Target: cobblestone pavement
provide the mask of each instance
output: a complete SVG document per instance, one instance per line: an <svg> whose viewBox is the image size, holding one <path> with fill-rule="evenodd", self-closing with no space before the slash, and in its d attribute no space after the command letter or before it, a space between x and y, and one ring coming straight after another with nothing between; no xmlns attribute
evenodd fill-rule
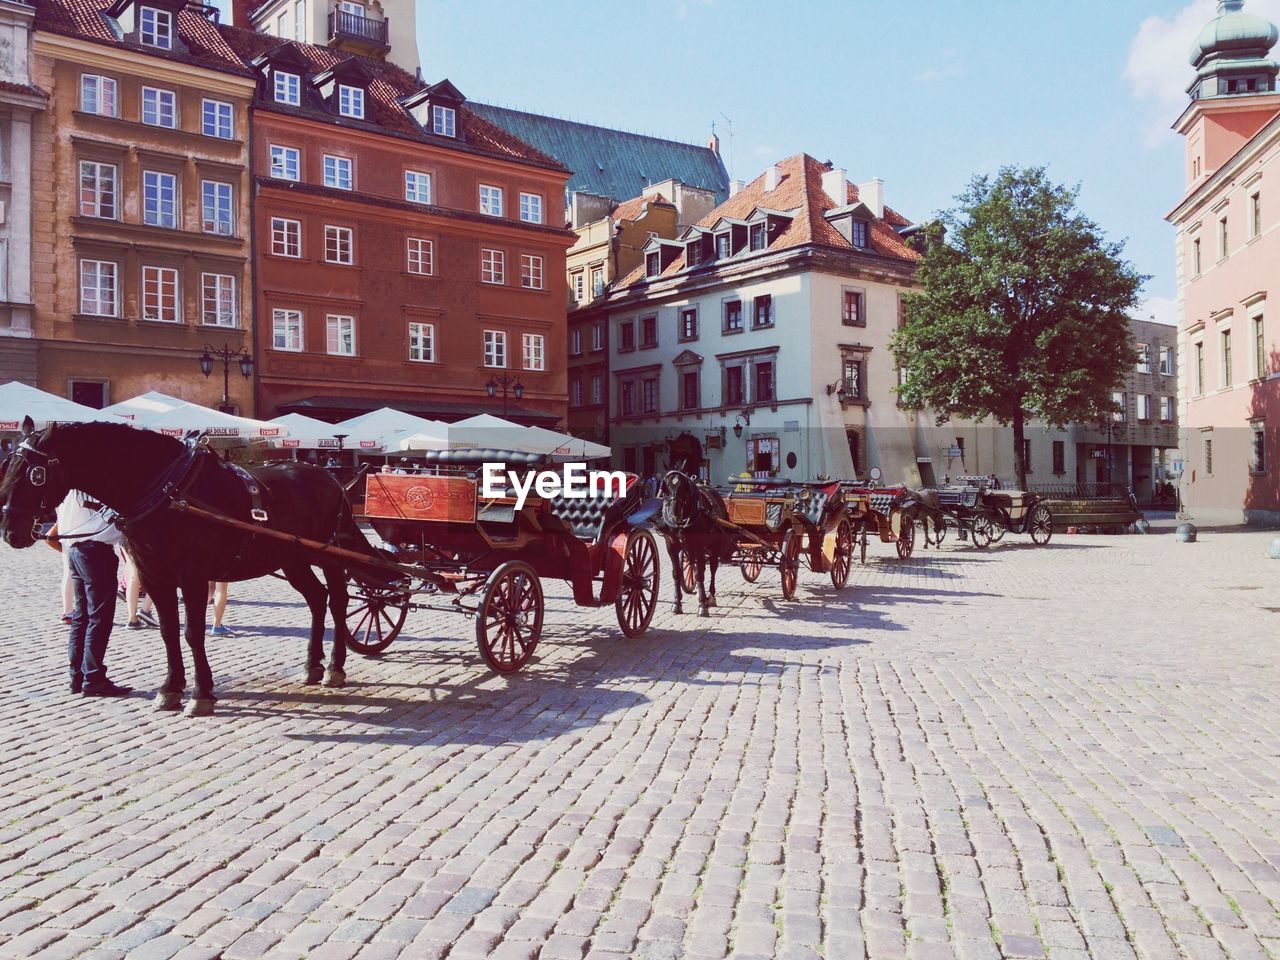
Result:
<svg viewBox="0 0 1280 960"><path fill-rule="evenodd" d="M10 957L613 958L823 957L828 958L1280 958L1280 563L1266 558L1267 533L1208 533L1194 546L1162 537L1060 537L1046 549L1011 543L984 553L953 545L899 564L879 544L842 594L805 570L798 604L779 602L776 572L749 587L730 571L713 618L674 617L666 601L648 637L622 640L609 611L577 610L562 585L552 588L541 658L512 679L485 672L465 620L414 612L404 638L377 661L352 656L346 691L301 686L305 617L299 600L274 580L235 588L230 616L240 635L210 641L222 699L213 719L153 713L143 693L123 701L88 701L66 693L54 554L0 550L7 600L0 614L0 955ZM113 678L149 691L160 681L163 660L156 633L116 632L109 656Z"/></svg>

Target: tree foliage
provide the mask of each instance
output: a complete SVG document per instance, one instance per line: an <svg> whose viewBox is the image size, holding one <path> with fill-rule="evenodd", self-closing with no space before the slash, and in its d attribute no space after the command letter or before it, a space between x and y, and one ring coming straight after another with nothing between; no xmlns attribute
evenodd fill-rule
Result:
<svg viewBox="0 0 1280 960"><path fill-rule="evenodd" d="M1024 428L1027 418L1040 418L1059 428L1072 421L1097 421L1112 410L1112 394L1137 359L1127 323L1144 279L1121 255L1124 243L1106 241L1097 225L1076 208L1078 189L1051 183L1044 169L1005 167L995 176L976 176L957 199L957 207L943 213L934 225L917 275L923 289L906 297L906 321L891 344L904 376L899 392L904 405L935 409L940 423L956 416L1013 425L1018 484L1025 488Z"/></svg>

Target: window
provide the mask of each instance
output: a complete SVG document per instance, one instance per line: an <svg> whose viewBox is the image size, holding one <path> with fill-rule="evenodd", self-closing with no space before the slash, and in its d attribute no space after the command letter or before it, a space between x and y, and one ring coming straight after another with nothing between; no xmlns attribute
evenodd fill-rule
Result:
<svg viewBox="0 0 1280 960"><path fill-rule="evenodd" d="M864 311L864 293L861 291L845 289L843 295L842 324L846 326L859 327L867 327L866 319Z"/></svg>
<svg viewBox="0 0 1280 960"><path fill-rule="evenodd" d="M171 49L173 36L173 13L145 6L140 8L139 19L139 39L142 44L163 49Z"/></svg>
<svg viewBox="0 0 1280 960"><path fill-rule="evenodd" d="M506 332L485 330L484 335L484 366L502 368L507 366L506 353Z"/></svg>
<svg viewBox="0 0 1280 960"><path fill-rule="evenodd" d="M686 267L691 267L695 266L701 262L703 245L701 234L699 236L691 240L686 244L685 249Z"/></svg>
<svg viewBox="0 0 1280 960"><path fill-rule="evenodd" d="M1137 343L1136 346L1138 356L1137 363L1137 371L1143 373L1151 373L1150 348L1149 344L1143 343Z"/></svg>
<svg viewBox="0 0 1280 960"><path fill-rule="evenodd" d="M657 324L657 316L648 316L641 319L641 348L653 348L658 345Z"/></svg>
<svg viewBox="0 0 1280 960"><path fill-rule="evenodd" d="M1052 470L1055 475L1060 475L1065 474L1065 442L1060 440L1056 440L1052 442Z"/></svg>
<svg viewBox="0 0 1280 960"><path fill-rule="evenodd" d="M176 230L178 223L177 180L176 175L152 171L144 171L143 176L144 210L144 223Z"/></svg>
<svg viewBox="0 0 1280 960"><path fill-rule="evenodd" d="M749 250L756 251L765 249L767 245L767 226L765 222L750 225L749 240Z"/></svg>
<svg viewBox="0 0 1280 960"><path fill-rule="evenodd" d="M0 302L8 300L8 271L7 240L0 239Z"/></svg>
<svg viewBox="0 0 1280 960"><path fill-rule="evenodd" d="M581 379L575 376L570 382L570 404L574 407L579 407L583 406L583 391Z"/></svg>
<svg viewBox="0 0 1280 960"><path fill-rule="evenodd" d="M1174 419L1174 398L1167 396L1160 397L1160 418L1162 423L1171 423Z"/></svg>
<svg viewBox="0 0 1280 960"><path fill-rule="evenodd" d="M306 19L306 0L297 0L294 13L294 40L302 42L304 38Z"/></svg>
<svg viewBox="0 0 1280 960"><path fill-rule="evenodd" d="M505 255L503 251L488 249L482 249L482 282L493 284L503 284L505 280Z"/></svg>
<svg viewBox="0 0 1280 960"><path fill-rule="evenodd" d="M543 277L544 265L542 256L526 255L521 255L521 278L523 287L529 289L543 289Z"/></svg>
<svg viewBox="0 0 1280 960"><path fill-rule="evenodd" d="M142 86L142 102L141 119L144 124L171 128L175 128L177 124L177 105L175 91Z"/></svg>
<svg viewBox="0 0 1280 960"><path fill-rule="evenodd" d="M569 341L570 343L570 356L580 356L582 353L582 337L580 328L575 328L570 331Z"/></svg>
<svg viewBox="0 0 1280 960"><path fill-rule="evenodd" d="M1219 258L1227 258L1229 251L1229 242L1228 217L1222 217L1219 222Z"/></svg>
<svg viewBox="0 0 1280 960"><path fill-rule="evenodd" d="M1125 393L1118 391L1112 392L1112 418L1113 422L1124 422L1127 418L1126 402Z"/></svg>
<svg viewBox="0 0 1280 960"><path fill-rule="evenodd" d="M116 80L103 76L86 74L81 76L81 110L87 113L112 117L117 116L118 105Z"/></svg>
<svg viewBox="0 0 1280 960"><path fill-rule="evenodd" d="M1263 474L1267 472L1265 421L1258 421L1250 422L1250 472L1254 474Z"/></svg>
<svg viewBox="0 0 1280 960"><path fill-rule="evenodd" d="M858 357L845 357L843 361L843 388L840 392L840 398L848 400L865 400L867 396L865 359Z"/></svg>
<svg viewBox="0 0 1280 960"><path fill-rule="evenodd" d="M635 326L634 321L627 320L620 324L620 333L619 352L629 352L635 350Z"/></svg>
<svg viewBox="0 0 1280 960"><path fill-rule="evenodd" d="M298 181L300 177L300 154L298 149L289 147L272 144L270 148L270 174L272 178Z"/></svg>
<svg viewBox="0 0 1280 960"><path fill-rule="evenodd" d="M592 404L599 404L603 403L603 376L599 374L593 374L591 381L591 400Z"/></svg>
<svg viewBox="0 0 1280 960"><path fill-rule="evenodd" d="M523 354L523 369L538 371L545 370L545 336L536 334L524 334L522 338Z"/></svg>
<svg viewBox="0 0 1280 960"><path fill-rule="evenodd" d="M90 316L118 317L118 304L117 263L109 261L80 260L80 313Z"/></svg>
<svg viewBox="0 0 1280 960"><path fill-rule="evenodd" d="M759 360L754 363L754 378L752 403L770 403L776 399L774 369L775 365L772 360Z"/></svg>
<svg viewBox="0 0 1280 960"><path fill-rule="evenodd" d="M503 190L499 187L481 184L479 190L480 213L498 217L503 216Z"/></svg>
<svg viewBox="0 0 1280 960"><path fill-rule="evenodd" d="M865 220L853 220L851 226L851 242L853 246L864 250L868 245L868 222Z"/></svg>
<svg viewBox="0 0 1280 960"><path fill-rule="evenodd" d="M1211 436L1204 436L1203 443L1204 469L1206 476L1213 476L1213 441Z"/></svg>
<svg viewBox="0 0 1280 960"><path fill-rule="evenodd" d="M328 354L339 356L355 356L356 352L355 339L355 319L350 316L328 315L326 319L326 349Z"/></svg>
<svg viewBox="0 0 1280 960"><path fill-rule="evenodd" d="M432 124L434 133L441 136L456 137L456 112L453 108L436 105L432 107Z"/></svg>
<svg viewBox="0 0 1280 960"><path fill-rule="evenodd" d="M682 308L679 315L679 341L685 341L697 339L699 334L698 327L698 311L696 307Z"/></svg>
<svg viewBox="0 0 1280 960"><path fill-rule="evenodd" d="M740 364L725 367L725 379L724 402L726 406L733 406L742 405L745 401L745 383L744 379L745 367Z"/></svg>
<svg viewBox="0 0 1280 960"><path fill-rule="evenodd" d="M202 133L207 136L223 139L234 139L234 121L232 104L218 100L203 99L202 104Z"/></svg>
<svg viewBox="0 0 1280 960"><path fill-rule="evenodd" d="M1256 192L1250 196L1250 238L1257 238L1261 233L1261 208L1260 193Z"/></svg>
<svg viewBox="0 0 1280 960"><path fill-rule="evenodd" d="M300 77L296 74L279 71L275 71L274 76L274 100L280 103L296 106L300 104Z"/></svg>
<svg viewBox="0 0 1280 960"><path fill-rule="evenodd" d="M1261 379L1266 377L1268 373L1268 368L1266 352L1264 324L1263 317L1260 315L1252 318L1254 348L1253 371L1255 379Z"/></svg>
<svg viewBox="0 0 1280 960"><path fill-rule="evenodd" d="M1198 396L1204 394L1204 373L1205 375L1203 342L1196 342L1194 346L1196 368L1195 391Z"/></svg>
<svg viewBox="0 0 1280 960"><path fill-rule="evenodd" d="M281 38L287 38L288 32L288 11L283 11L276 17L276 28L275 35Z"/></svg>
<svg viewBox="0 0 1280 960"><path fill-rule="evenodd" d="M1172 375L1175 367L1174 350L1172 347L1164 347L1160 353L1160 374L1167 376Z"/></svg>
<svg viewBox="0 0 1280 960"><path fill-rule="evenodd" d="M1223 330L1220 335L1221 352L1220 357L1221 362L1220 373L1220 383L1223 388L1232 386L1233 379L1231 336L1231 330Z"/></svg>
<svg viewBox="0 0 1280 960"><path fill-rule="evenodd" d="M571 288L572 296L575 302L580 302L584 300L584 271L575 271L571 277Z"/></svg>
<svg viewBox="0 0 1280 960"><path fill-rule="evenodd" d="M658 412L658 382L656 378L650 377L642 380L642 412L648 414Z"/></svg>
<svg viewBox="0 0 1280 960"><path fill-rule="evenodd" d="M593 297L599 297L603 295L605 289L604 272L603 267L594 267L591 271L591 284Z"/></svg>
<svg viewBox="0 0 1280 960"><path fill-rule="evenodd" d="M405 199L411 202L426 204L431 203L431 177L427 173L415 171L405 171Z"/></svg>
<svg viewBox="0 0 1280 960"><path fill-rule="evenodd" d="M539 224L543 223L543 204L541 195L520 192L520 219L525 222Z"/></svg>
<svg viewBox="0 0 1280 960"><path fill-rule="evenodd" d="M754 297L753 306L753 328L760 328L773 326L772 296L768 295Z"/></svg>
<svg viewBox="0 0 1280 960"><path fill-rule="evenodd" d="M351 158L326 154L323 159L323 166L324 186L344 190L351 190L353 186L352 167Z"/></svg>
<svg viewBox="0 0 1280 960"><path fill-rule="evenodd" d="M174 323L179 321L178 273L176 269L151 266L144 266L142 270L142 318L146 320Z"/></svg>
<svg viewBox="0 0 1280 960"><path fill-rule="evenodd" d="M301 311L286 309L273 309L273 349L292 352L301 352L303 348L303 327Z"/></svg>
<svg viewBox="0 0 1280 960"><path fill-rule="evenodd" d="M1199 276L1202 271L1201 242L1199 238L1195 238L1192 243L1192 276Z"/></svg>
<svg viewBox="0 0 1280 960"><path fill-rule="evenodd" d="M723 332L728 333L734 333L743 331L742 303L739 299L724 302L724 309Z"/></svg>
<svg viewBox="0 0 1280 960"><path fill-rule="evenodd" d="M434 339L434 324L417 322L413 322L408 324L408 357L410 361L419 362L435 362Z"/></svg>
<svg viewBox="0 0 1280 960"><path fill-rule="evenodd" d="M230 275L202 273L201 314L202 324L223 327L236 327L238 323L235 276Z"/></svg>
<svg viewBox="0 0 1280 960"><path fill-rule="evenodd" d="M1146 394L1139 394L1137 398L1138 405L1137 410L1138 419L1141 421L1149 421L1152 419L1151 414L1151 396Z"/></svg>
<svg viewBox="0 0 1280 960"><path fill-rule="evenodd" d="M594 325L592 329L592 351L600 351L604 349L604 322L599 322Z"/></svg>
<svg viewBox="0 0 1280 960"><path fill-rule="evenodd" d="M635 408L635 384L629 381L621 383L621 397L620 406L624 415L634 415L636 411Z"/></svg>
<svg viewBox="0 0 1280 960"><path fill-rule="evenodd" d="M205 180L202 184L202 228L204 232L225 236L232 236L234 225L232 184Z"/></svg>
<svg viewBox="0 0 1280 960"><path fill-rule="evenodd" d="M105 219L115 219L117 215L117 168L113 165L82 160L80 164L80 215Z"/></svg>
<svg viewBox="0 0 1280 960"><path fill-rule="evenodd" d="M661 271L661 258L659 252L653 252L646 255L646 277L656 277L660 275Z"/></svg>
<svg viewBox="0 0 1280 960"><path fill-rule="evenodd" d="M363 119L365 115L365 92L363 88L339 84L338 89L339 98L338 103L340 115L351 118Z"/></svg>
<svg viewBox="0 0 1280 960"><path fill-rule="evenodd" d="M409 273L424 275L432 275L434 270L433 257L433 240L409 237L407 243L408 250L407 269Z"/></svg>
<svg viewBox="0 0 1280 960"><path fill-rule="evenodd" d="M730 236L728 232L715 234L715 252L717 259L723 259L729 257L730 253Z"/></svg>
<svg viewBox="0 0 1280 960"><path fill-rule="evenodd" d="M325 225L325 258L327 262L346 265L354 265L354 236L352 228L332 225Z"/></svg>
<svg viewBox="0 0 1280 960"><path fill-rule="evenodd" d="M700 408L700 372L695 369L683 371L681 375L681 410L694 410Z"/></svg>
<svg viewBox="0 0 1280 960"><path fill-rule="evenodd" d="M299 221L282 218L271 218L272 251L273 255L297 258L301 256L301 225Z"/></svg>

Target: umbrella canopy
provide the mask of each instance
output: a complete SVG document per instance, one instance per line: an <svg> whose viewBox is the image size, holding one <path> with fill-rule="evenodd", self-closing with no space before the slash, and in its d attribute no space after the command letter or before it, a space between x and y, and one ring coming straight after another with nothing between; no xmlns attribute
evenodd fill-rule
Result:
<svg viewBox="0 0 1280 960"><path fill-rule="evenodd" d="M439 451L449 449L450 443L442 431L429 431L411 430L391 435L385 439L385 449L388 453L396 451L410 452Z"/></svg>
<svg viewBox="0 0 1280 960"><path fill-rule="evenodd" d="M255 420L225 413L196 404L185 403L175 408L137 419L137 425L171 436L181 436L190 431L199 431L213 437L246 438L278 438L288 435L288 428L280 424Z"/></svg>
<svg viewBox="0 0 1280 960"><path fill-rule="evenodd" d="M104 411L129 420L141 420L174 409L188 402L179 398L156 391L148 392L124 401L105 407Z"/></svg>
<svg viewBox="0 0 1280 960"><path fill-rule="evenodd" d="M611 457L611 451L609 447L537 426L526 428L529 442L546 448L546 452L557 459L570 460L589 460Z"/></svg>
<svg viewBox="0 0 1280 960"><path fill-rule="evenodd" d="M124 423L129 422L104 410L94 409L16 381L0 385L0 431L16 431L20 429L23 417L31 416L37 430L52 423L101 422Z"/></svg>
<svg viewBox="0 0 1280 960"><path fill-rule="evenodd" d="M341 447L345 450L377 449L381 447L381 440L367 433L359 434L350 433L341 426L296 413L291 413L272 419L272 423L281 425L287 429L289 435L277 441L281 447L293 449L320 449L339 450L338 434L343 435Z"/></svg>
<svg viewBox="0 0 1280 960"><path fill-rule="evenodd" d="M540 452L529 448L524 439L527 429L522 425L488 414L481 414L448 425L448 445L454 448L489 448L528 452Z"/></svg>
<svg viewBox="0 0 1280 960"><path fill-rule="evenodd" d="M334 433L342 432L347 434L374 438L385 443L392 435L421 431L431 434L439 433L447 428L445 424L399 411L389 407L384 407L337 424L332 427Z"/></svg>

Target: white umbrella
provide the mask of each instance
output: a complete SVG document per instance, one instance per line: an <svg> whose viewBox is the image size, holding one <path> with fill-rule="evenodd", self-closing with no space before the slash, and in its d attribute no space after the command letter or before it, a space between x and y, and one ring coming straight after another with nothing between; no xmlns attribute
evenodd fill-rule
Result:
<svg viewBox="0 0 1280 960"><path fill-rule="evenodd" d="M180 406L145 417L140 417L137 422L139 426L171 436L181 436L190 431L198 431L213 437L246 438L276 438L287 436L289 430L283 425L241 417L191 403L185 403Z"/></svg>
<svg viewBox="0 0 1280 960"><path fill-rule="evenodd" d="M37 430L52 423L101 422L126 423L129 422L108 412L86 406L16 381L0 385L0 431L18 431L25 416L30 416Z"/></svg>
<svg viewBox="0 0 1280 960"><path fill-rule="evenodd" d="M344 435L341 445L343 450L372 450L381 448L381 441L369 434L350 434L340 425L324 422L295 412L274 418L271 422L287 428L288 436L278 440L278 446L291 449L322 449L337 450L339 446L338 435Z"/></svg>
<svg viewBox="0 0 1280 960"><path fill-rule="evenodd" d="M384 407L342 422L333 426L334 431L348 434L374 438L384 442L396 434L406 434L415 431L422 431L432 434L445 430L446 424L399 411L389 407Z"/></svg>
<svg viewBox="0 0 1280 960"><path fill-rule="evenodd" d="M130 420L138 420L153 416L183 405L188 401L156 391L148 392L124 401L105 407L105 411Z"/></svg>
<svg viewBox="0 0 1280 960"><path fill-rule="evenodd" d="M428 451L449 449L450 444L443 431L404 431L385 438L385 449L389 452L393 451L410 452Z"/></svg>
<svg viewBox="0 0 1280 960"><path fill-rule="evenodd" d="M527 428L529 442L545 448L547 453L557 459L570 460L588 460L611 457L611 448L589 441L536 426Z"/></svg>
<svg viewBox="0 0 1280 960"><path fill-rule="evenodd" d="M448 425L448 442L450 447L507 450L536 453L541 452L530 448L526 439L527 427L489 414L482 414Z"/></svg>

